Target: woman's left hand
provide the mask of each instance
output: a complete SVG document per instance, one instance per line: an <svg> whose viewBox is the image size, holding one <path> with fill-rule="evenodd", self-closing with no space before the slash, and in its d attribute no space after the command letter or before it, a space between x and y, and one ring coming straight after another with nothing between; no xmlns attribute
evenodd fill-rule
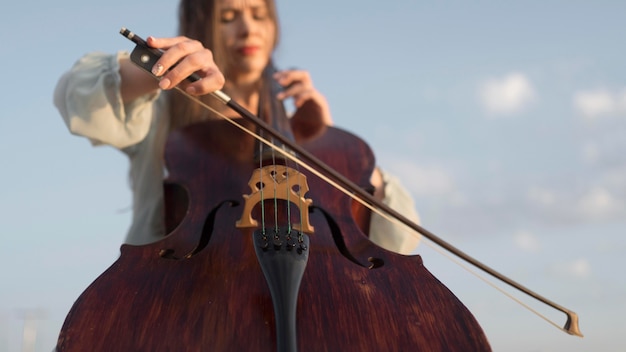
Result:
<svg viewBox="0 0 626 352"><path fill-rule="evenodd" d="M325 127L333 125L333 123L328 104L324 96L314 88L310 75L307 71L299 70L286 70L275 73L274 77L281 86L285 87L284 91L278 94L277 99L282 100L289 98L293 98L294 104L297 109L291 119L291 125L296 140L305 140L316 136L324 131Z"/></svg>

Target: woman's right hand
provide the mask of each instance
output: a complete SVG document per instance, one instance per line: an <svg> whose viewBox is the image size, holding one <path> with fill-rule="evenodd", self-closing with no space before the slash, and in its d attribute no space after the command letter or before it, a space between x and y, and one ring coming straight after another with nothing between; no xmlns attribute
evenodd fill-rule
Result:
<svg viewBox="0 0 626 352"><path fill-rule="evenodd" d="M203 46L199 41L182 36L171 38L163 38L147 37L148 46L163 50L163 54L152 68L152 72L155 76L160 77L159 87L165 90L173 88L182 83L182 88L189 94L198 96L208 94L223 88L225 79L222 73L214 62L212 52ZM194 82L185 82L185 79L195 72L201 79Z"/></svg>
<svg viewBox="0 0 626 352"><path fill-rule="evenodd" d="M154 92L158 89L171 89L179 85L189 94L197 96L208 94L223 88L225 82L225 78L214 62L212 53L198 41L182 37L164 38L147 37L148 46L163 50L162 55L152 68L152 73L160 78L158 85L154 78L146 75L144 71L127 58L120 61L120 74L122 78L121 91L123 102L129 102L143 95ZM198 81L190 82L185 79L194 73L202 78Z"/></svg>

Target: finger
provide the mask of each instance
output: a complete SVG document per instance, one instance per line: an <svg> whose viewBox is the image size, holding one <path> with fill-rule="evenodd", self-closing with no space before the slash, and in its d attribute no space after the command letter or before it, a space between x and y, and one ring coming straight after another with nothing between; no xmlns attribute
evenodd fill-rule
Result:
<svg viewBox="0 0 626 352"><path fill-rule="evenodd" d="M169 68L177 62L180 59L173 56L177 55L183 55L180 50L173 50L168 53L168 49L169 49L178 44L183 42L190 41L187 37L161 38L157 38L151 36L147 38L147 45L153 48L160 49L161 53L161 57L154 65L151 70L154 75L158 77L165 73Z"/></svg>
<svg viewBox="0 0 626 352"><path fill-rule="evenodd" d="M298 108L302 107L307 101L312 101L315 96L315 91L313 90L305 90L303 91L302 91L298 94L293 96L293 99L294 105Z"/></svg>
<svg viewBox="0 0 626 352"><path fill-rule="evenodd" d="M278 93L276 97L277 99L282 100L292 97L300 93L301 92L307 88L302 84L302 82L297 81L294 83L292 83L284 88L284 90Z"/></svg>
<svg viewBox="0 0 626 352"><path fill-rule="evenodd" d="M157 76L165 72L183 57L188 54L195 51L200 50L203 48L202 44L198 41L191 40L185 37L167 38L160 38L148 37L148 45L157 49L161 49L162 53L160 58L155 64L152 71Z"/></svg>
<svg viewBox="0 0 626 352"><path fill-rule="evenodd" d="M287 87L294 84L296 82L301 82L306 85L312 85L312 81L308 72L303 70L286 70L275 73L274 78L278 83L284 87Z"/></svg>
<svg viewBox="0 0 626 352"><path fill-rule="evenodd" d="M175 63L169 71L164 75L160 85L164 90L175 86L192 75L197 72L208 72L216 67L213 61L212 53L207 49L202 48L202 50L184 56L179 62ZM168 80L167 84L162 82Z"/></svg>
<svg viewBox="0 0 626 352"><path fill-rule="evenodd" d="M298 107L302 106L305 102L313 97L316 92L312 87L306 86L300 82L298 82L291 85L286 89L282 92L277 95L278 100L284 100L290 98L292 98L295 106Z"/></svg>
<svg viewBox="0 0 626 352"><path fill-rule="evenodd" d="M202 72L203 78L198 81L192 83L188 85L185 89L186 92L192 95L203 95L214 92L220 89L222 89L225 83L225 79L222 73L217 69L218 68L214 66Z"/></svg>
<svg viewBox="0 0 626 352"><path fill-rule="evenodd" d="M166 49L171 47L175 45L180 42L191 40L184 36L157 38L158 37L149 36L146 41L150 47L160 49Z"/></svg>

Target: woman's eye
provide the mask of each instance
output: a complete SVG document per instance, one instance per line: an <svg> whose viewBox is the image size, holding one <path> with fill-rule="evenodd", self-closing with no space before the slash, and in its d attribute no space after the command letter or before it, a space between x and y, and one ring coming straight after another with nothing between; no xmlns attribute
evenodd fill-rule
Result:
<svg viewBox="0 0 626 352"><path fill-rule="evenodd" d="M268 11L265 9L258 9L253 12L253 18L257 20L264 20L268 18Z"/></svg>
<svg viewBox="0 0 626 352"><path fill-rule="evenodd" d="M221 22L225 23L230 22L232 22L235 18L235 11L231 10L226 10L221 12Z"/></svg>

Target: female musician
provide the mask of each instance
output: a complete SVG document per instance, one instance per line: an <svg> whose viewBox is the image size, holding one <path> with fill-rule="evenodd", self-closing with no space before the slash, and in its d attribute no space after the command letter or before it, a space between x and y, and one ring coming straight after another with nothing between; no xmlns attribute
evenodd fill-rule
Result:
<svg viewBox="0 0 626 352"><path fill-rule="evenodd" d="M169 131L204 119L213 118L197 104L178 92L170 92L177 85L190 94L198 97L221 113L234 118L233 112L206 94L220 89L249 111L257 113L259 105L259 89L264 68L271 63L272 54L278 43L279 31L276 7L273 0L181 0L179 11L179 26L180 36L172 38L147 38L148 45L163 50L163 55L151 70L160 80L155 80L130 61L128 53L122 52L112 55L93 53L85 55L59 81L54 94L54 101L71 133L86 137L95 145L110 145L123 151L130 159L130 177L133 196L133 219L125 241L131 244L145 244L161 239L165 234L163 219L163 195L162 182L165 175L163 156L164 145ZM285 70L275 74L274 79L285 88L276 98L280 100L292 99L297 109L290 120L294 136L298 142L322 133L324 126L333 124L329 107L323 95L315 89L308 72L300 70ZM416 222L418 221L411 198L395 178L377 168L370 179L376 190L375 195L385 203ZM370 226L370 239L384 248L401 253L410 253L418 243L418 239L373 213ZM191 83L184 80L193 73L199 74L201 80Z"/></svg>

